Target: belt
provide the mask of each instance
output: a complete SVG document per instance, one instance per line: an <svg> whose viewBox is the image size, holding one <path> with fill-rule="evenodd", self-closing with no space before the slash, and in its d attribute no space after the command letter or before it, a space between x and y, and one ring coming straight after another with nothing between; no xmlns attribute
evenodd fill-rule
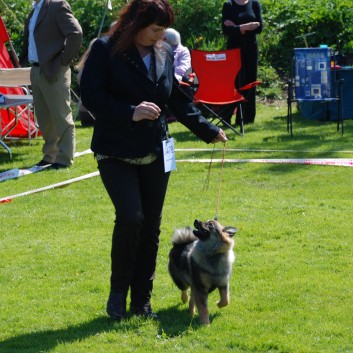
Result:
<svg viewBox="0 0 353 353"><path fill-rule="evenodd" d="M33 62L32 61L31 66L34 66L39 67L39 63L35 62Z"/></svg>

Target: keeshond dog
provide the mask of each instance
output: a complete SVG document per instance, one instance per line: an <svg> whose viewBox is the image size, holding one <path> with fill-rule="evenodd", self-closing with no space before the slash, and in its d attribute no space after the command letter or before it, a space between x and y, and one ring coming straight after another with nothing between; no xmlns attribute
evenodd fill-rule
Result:
<svg viewBox="0 0 353 353"><path fill-rule="evenodd" d="M181 299L184 304L189 300L188 289L191 289L189 304L189 309L192 315L195 311L195 304L199 314L200 322L206 325L210 323L209 319L208 304L208 294L217 288L219 289L220 299L217 304L220 309L229 304L229 282L232 271L232 266L235 260L235 255L233 251L234 243L232 237L237 231L237 227L225 227L215 220L206 221L205 223L195 219L194 224L195 230L189 227L175 230L172 240L172 248L169 254L168 270L175 284L181 291Z"/></svg>

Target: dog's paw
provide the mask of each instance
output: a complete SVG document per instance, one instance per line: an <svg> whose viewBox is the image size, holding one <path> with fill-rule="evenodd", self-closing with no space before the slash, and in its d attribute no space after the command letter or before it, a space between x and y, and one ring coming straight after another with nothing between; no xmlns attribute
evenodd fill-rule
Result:
<svg viewBox="0 0 353 353"><path fill-rule="evenodd" d="M217 302L217 306L220 308L227 306L229 304L229 300L221 300Z"/></svg>
<svg viewBox="0 0 353 353"><path fill-rule="evenodd" d="M208 311L207 309L204 311L199 312L199 320L202 325L210 325L209 314L208 316Z"/></svg>
<svg viewBox="0 0 353 353"><path fill-rule="evenodd" d="M184 304L187 303L187 302L189 298L187 291L185 290L186 291L182 291L181 294L181 299Z"/></svg>

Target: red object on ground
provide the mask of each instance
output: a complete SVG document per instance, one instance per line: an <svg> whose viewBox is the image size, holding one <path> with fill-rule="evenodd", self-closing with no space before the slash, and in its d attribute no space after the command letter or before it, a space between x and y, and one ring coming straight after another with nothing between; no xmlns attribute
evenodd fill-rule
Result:
<svg viewBox="0 0 353 353"><path fill-rule="evenodd" d="M12 62L8 51L6 45L10 40L6 27L1 17L0 18L0 68L12 68L14 67ZM30 124L30 129L28 129L28 117L25 111L19 119L17 126L12 131L8 136L11 137L28 138L28 131L35 131L34 117L31 115ZM8 111L5 109L1 109L1 123L2 127L1 132L6 133L3 129L13 118L13 113L8 114ZM27 94L20 88L0 87L0 92L4 94Z"/></svg>

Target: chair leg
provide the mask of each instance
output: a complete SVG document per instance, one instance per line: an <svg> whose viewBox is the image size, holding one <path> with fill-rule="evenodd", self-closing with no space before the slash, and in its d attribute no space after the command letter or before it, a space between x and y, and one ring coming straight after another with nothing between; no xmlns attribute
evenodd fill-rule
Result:
<svg viewBox="0 0 353 353"><path fill-rule="evenodd" d="M344 126L343 107L343 99L342 101L343 93L343 81L344 80L340 79L336 81L336 84L338 84L338 93L336 97L337 99L338 110L337 121L337 133L339 130L339 126L341 123L341 127L342 135L344 134Z"/></svg>
<svg viewBox="0 0 353 353"><path fill-rule="evenodd" d="M8 153L9 155L9 160L12 160L12 152L10 148L4 143L2 139L0 139L0 145L4 147Z"/></svg>
<svg viewBox="0 0 353 353"><path fill-rule="evenodd" d="M244 120L243 116L242 103L241 105L240 103L238 108L240 112L240 116L241 124L240 128L241 136L244 136Z"/></svg>
<svg viewBox="0 0 353 353"><path fill-rule="evenodd" d="M293 137L293 131L292 124L293 126L292 117L292 105L291 101L288 101L287 114L287 132L289 132Z"/></svg>

